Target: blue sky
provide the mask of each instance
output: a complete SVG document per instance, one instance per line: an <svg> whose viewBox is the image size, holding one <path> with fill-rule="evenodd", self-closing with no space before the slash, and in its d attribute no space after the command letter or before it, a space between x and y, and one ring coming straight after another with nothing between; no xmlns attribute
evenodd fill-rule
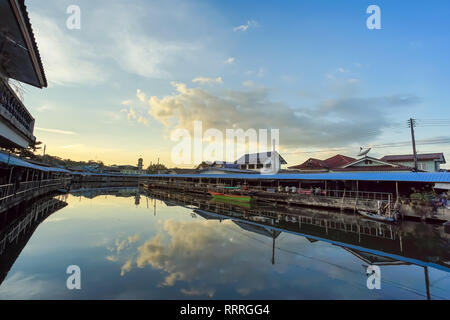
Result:
<svg viewBox="0 0 450 320"><path fill-rule="evenodd" d="M45 1L30 0L26 2L50 87L41 90L26 86L25 103L36 119L35 136L46 144L48 153L79 160L102 160L108 163L133 163L142 155L146 165L159 159L171 165L170 151L175 144L168 138L175 128L191 128L193 120L202 120L205 128L280 128L280 151L291 166L311 157L322 158L338 153L332 149L341 148L340 153L355 156L360 147L407 141L411 138L405 123L409 117L424 119L450 119L450 110L447 105L450 64L448 57L450 22L448 18L450 4L444 0L429 3L390 1L163 1ZM448 137L448 127L417 127L416 140ZM367 8L372 3L381 8L381 30L370 30L366 28ZM67 8L72 3L81 8L81 30L66 29ZM409 145L399 148L373 148L372 156L412 152ZM449 152L449 144L419 145L418 152Z"/></svg>

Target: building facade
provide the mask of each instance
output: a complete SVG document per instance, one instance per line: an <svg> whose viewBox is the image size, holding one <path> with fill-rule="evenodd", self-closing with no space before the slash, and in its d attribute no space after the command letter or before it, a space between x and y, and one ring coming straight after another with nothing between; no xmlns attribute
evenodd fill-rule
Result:
<svg viewBox="0 0 450 320"><path fill-rule="evenodd" d="M431 172L437 172L441 171L440 165L446 163L445 158L443 153L429 153L427 154L417 154L417 169L422 171ZM383 157L381 160L406 166L410 167L414 167L414 157L411 153L411 155L391 155Z"/></svg>
<svg viewBox="0 0 450 320"><path fill-rule="evenodd" d="M16 91L11 87L11 79L40 88L46 87L47 84L42 63L24 2L24 0L0 0L0 37L0 147L11 149L24 149L34 145L36 139L33 134L35 120L27 109Z"/></svg>

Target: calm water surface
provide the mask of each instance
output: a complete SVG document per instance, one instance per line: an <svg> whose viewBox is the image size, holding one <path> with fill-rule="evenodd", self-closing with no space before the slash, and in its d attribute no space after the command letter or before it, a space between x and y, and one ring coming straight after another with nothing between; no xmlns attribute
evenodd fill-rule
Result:
<svg viewBox="0 0 450 320"><path fill-rule="evenodd" d="M426 278L428 272L430 299L450 299L449 235L441 227L405 222L400 228L359 220L360 225L373 225L376 234L363 237L354 230L342 231L344 220L339 215L304 211L306 216L324 218L331 223L315 225L299 218L279 216L274 221L265 217L242 215L246 208L237 208L233 218L217 214L217 210L196 210L197 206L156 199L129 189L111 191L83 192L52 198L61 205L40 223L36 222L37 228L7 246L0 257L1 280L0 299L254 299L427 299ZM81 290L67 290L66 285L66 267L77 264L81 269ZM367 281L366 269L369 263L379 265L381 269L381 289L368 290ZM401 260L376 254L376 250L405 258ZM369 248L369 254L360 248Z"/></svg>

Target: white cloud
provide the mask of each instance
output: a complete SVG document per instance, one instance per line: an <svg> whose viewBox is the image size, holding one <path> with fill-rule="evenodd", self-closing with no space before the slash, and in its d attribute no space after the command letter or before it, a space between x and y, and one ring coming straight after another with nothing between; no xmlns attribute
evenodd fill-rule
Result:
<svg viewBox="0 0 450 320"><path fill-rule="evenodd" d="M136 111L133 107L129 106L129 108L121 109L120 112L126 114L128 120L131 121L137 121L137 122L142 124L147 125L149 124L149 120L143 115L141 111Z"/></svg>
<svg viewBox="0 0 450 320"><path fill-rule="evenodd" d="M113 41L117 42L115 46L121 50L111 51L112 56L121 67L127 72L150 78L167 78L171 75L168 70L173 63L178 59L196 50L194 45L180 42L174 43L167 43L147 36L143 34L137 35L123 31L124 32L114 35Z"/></svg>
<svg viewBox="0 0 450 320"><path fill-rule="evenodd" d="M257 22L253 20L249 20L248 22L247 20L247 24L237 26L233 28L234 33L235 32L239 31L243 32L247 31L250 27L254 27L258 25L258 23Z"/></svg>
<svg viewBox="0 0 450 320"><path fill-rule="evenodd" d="M123 105L130 106L131 105L133 101L131 100L125 100L120 103Z"/></svg>
<svg viewBox="0 0 450 320"><path fill-rule="evenodd" d="M43 112L52 110L55 108L52 106L47 104L36 108L37 111L39 112Z"/></svg>
<svg viewBox="0 0 450 320"><path fill-rule="evenodd" d="M233 57L229 57L226 61L226 63L231 64L235 62L235 58Z"/></svg>
<svg viewBox="0 0 450 320"><path fill-rule="evenodd" d="M219 83L223 83L222 77L213 78L201 77L197 77L193 79L192 82L196 83L207 84Z"/></svg>
<svg viewBox="0 0 450 320"><path fill-rule="evenodd" d="M53 133L68 135L77 135L78 133L71 131L57 129L43 128L39 127L35 127L34 129L40 131L48 132Z"/></svg>
<svg viewBox="0 0 450 320"><path fill-rule="evenodd" d="M144 93L139 89L137 89L137 91L136 95L141 102L145 102L146 97L145 94L146 93Z"/></svg>
<svg viewBox="0 0 450 320"><path fill-rule="evenodd" d="M129 109L121 109L121 112L125 113L127 115L127 119L129 120L133 120L136 119L136 113L132 107L130 105Z"/></svg>
<svg viewBox="0 0 450 320"><path fill-rule="evenodd" d="M68 33L61 31L67 29L58 26L54 20L34 12L30 12L30 18L33 24L33 28L40 53L43 62L45 74L50 85L54 84L61 85L88 84L97 84L105 81L107 77L105 70L101 69L94 59L95 55L89 46L75 38Z"/></svg>
<svg viewBox="0 0 450 320"><path fill-rule="evenodd" d="M191 131L193 122L197 120L202 121L204 130L208 128L216 128L224 132L231 128L253 129L266 128L280 129L280 144L286 146L302 146L300 147L347 145L351 143L365 142L380 133L382 129L390 126L392 121L389 115L389 111L403 106L407 106L419 103L420 99L413 95L395 95L383 97L331 99L319 102L314 108L298 106L293 108L281 102L271 101L268 88L250 87L248 91L241 91L228 89L218 93L212 93L202 88L188 88L184 83L173 83L177 91L175 94L161 98L153 96L149 99L150 108L149 113L153 118L165 125L167 129L184 128Z"/></svg>

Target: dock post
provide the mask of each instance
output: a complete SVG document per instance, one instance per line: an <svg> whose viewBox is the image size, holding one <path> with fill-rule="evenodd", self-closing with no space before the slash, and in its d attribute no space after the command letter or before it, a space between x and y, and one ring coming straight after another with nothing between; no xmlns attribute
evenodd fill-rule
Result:
<svg viewBox="0 0 450 320"><path fill-rule="evenodd" d="M424 268L425 280L426 288L427 300L431 300L429 284L428 268L426 265Z"/></svg>
<svg viewBox="0 0 450 320"><path fill-rule="evenodd" d="M344 190L342 199L341 208L341 212L343 210L344 202L346 190L346 188L344 188Z"/></svg>

